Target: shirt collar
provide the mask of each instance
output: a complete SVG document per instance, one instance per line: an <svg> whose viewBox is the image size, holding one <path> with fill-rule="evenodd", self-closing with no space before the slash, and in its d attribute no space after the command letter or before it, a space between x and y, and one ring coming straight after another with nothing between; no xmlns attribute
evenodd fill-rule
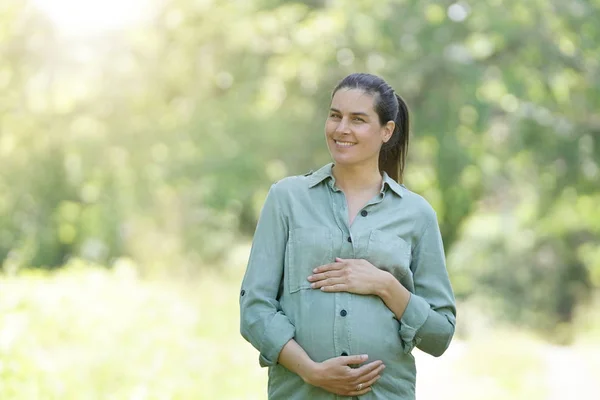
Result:
<svg viewBox="0 0 600 400"><path fill-rule="evenodd" d="M309 188L313 188L315 186L330 177L334 182L335 180L332 173L333 163L329 163L324 166L318 170L314 172L308 173Z"/></svg>
<svg viewBox="0 0 600 400"><path fill-rule="evenodd" d="M318 170L308 175L309 188L313 188L313 187L329 178L331 179L333 184L335 183L335 179L332 173L333 163L329 163L324 166ZM403 185L400 184L393 179L384 171L383 174L383 182L381 192L383 194L386 185L395 193L402 198L405 189Z"/></svg>
<svg viewBox="0 0 600 400"><path fill-rule="evenodd" d="M393 179L384 171L383 174L383 178L382 193L385 186L386 185L395 193L402 198L406 189L403 185L397 182Z"/></svg>

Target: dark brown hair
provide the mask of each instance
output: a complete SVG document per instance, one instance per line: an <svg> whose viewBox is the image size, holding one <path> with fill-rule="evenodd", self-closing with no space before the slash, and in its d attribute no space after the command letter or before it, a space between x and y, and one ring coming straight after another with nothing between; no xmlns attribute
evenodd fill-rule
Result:
<svg viewBox="0 0 600 400"><path fill-rule="evenodd" d="M409 113L408 108L405 102L399 95L395 93L394 89L381 78L372 74L362 73L355 73L346 77L340 81L333 91L332 98L339 89L360 89L374 97L374 110L378 115L381 126L385 124L389 121L395 121L395 129L389 141L383 144L379 156L379 168L381 172L385 171L390 177L400 183L402 183L409 142Z"/></svg>

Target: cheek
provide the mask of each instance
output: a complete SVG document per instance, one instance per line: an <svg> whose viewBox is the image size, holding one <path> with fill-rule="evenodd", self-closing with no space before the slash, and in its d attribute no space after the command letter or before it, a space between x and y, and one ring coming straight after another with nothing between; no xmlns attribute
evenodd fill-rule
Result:
<svg viewBox="0 0 600 400"><path fill-rule="evenodd" d="M335 126L331 121L327 121L325 124L325 133L328 135L335 131Z"/></svg>
<svg viewBox="0 0 600 400"><path fill-rule="evenodd" d="M381 138L379 131L374 130L372 127L365 126L364 129L359 129L363 132L361 132L361 136L363 137L363 142L367 142L369 143L369 147L377 147L381 146L382 139Z"/></svg>
<svg viewBox="0 0 600 400"><path fill-rule="evenodd" d="M379 135L374 134L369 137L368 144L369 149L373 152L379 152L382 146L382 141Z"/></svg>

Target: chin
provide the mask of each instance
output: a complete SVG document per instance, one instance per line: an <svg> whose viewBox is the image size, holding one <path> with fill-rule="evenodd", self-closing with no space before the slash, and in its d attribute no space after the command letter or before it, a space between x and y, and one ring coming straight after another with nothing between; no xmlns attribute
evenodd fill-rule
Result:
<svg viewBox="0 0 600 400"><path fill-rule="evenodd" d="M378 156L372 159L367 157L360 157L360 154L341 154L335 151L330 151L330 154L335 165L352 166L365 166L374 163L374 165L378 165Z"/></svg>
<svg viewBox="0 0 600 400"><path fill-rule="evenodd" d="M358 160L354 157L346 155L342 155L333 153L332 158L334 162L334 164L339 165L351 165L359 163L359 160Z"/></svg>

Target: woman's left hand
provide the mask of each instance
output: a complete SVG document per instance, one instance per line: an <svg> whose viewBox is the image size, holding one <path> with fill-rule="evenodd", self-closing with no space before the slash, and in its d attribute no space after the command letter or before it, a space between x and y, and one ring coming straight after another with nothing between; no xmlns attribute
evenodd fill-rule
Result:
<svg viewBox="0 0 600 400"><path fill-rule="evenodd" d="M317 267L313 271L313 275L307 277L313 289L320 289L326 292L347 292L366 295L371 294L378 295L385 284L388 273L379 269L364 259L346 259L336 258L335 262Z"/></svg>

